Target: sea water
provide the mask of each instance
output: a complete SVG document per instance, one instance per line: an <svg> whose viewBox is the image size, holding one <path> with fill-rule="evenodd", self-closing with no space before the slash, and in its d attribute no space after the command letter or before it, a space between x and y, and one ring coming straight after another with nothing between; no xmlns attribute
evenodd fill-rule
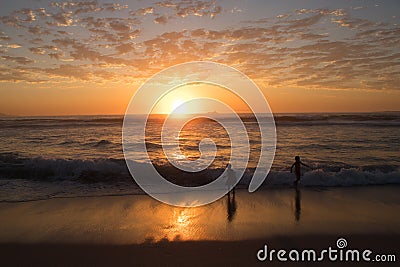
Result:
<svg viewBox="0 0 400 267"><path fill-rule="evenodd" d="M135 194L143 194L130 175L126 166L122 146L122 132L123 116L64 116L60 117L0 117L0 201L23 201L63 197ZM351 186L362 186L400 183L400 113L392 112L373 113L283 114L275 114L277 140L275 156L272 167L262 188L290 187L295 177L290 172L290 168L294 161L294 156L300 155L303 162L309 165L311 169L304 168L300 186L336 187ZM191 160L200 158L199 142L205 138L209 138L215 143L217 150L213 163L205 170L197 174L179 172L171 165L163 152L163 144L160 138L160 133L165 116L152 116L148 119L145 136L133 136L125 145L129 150L130 156L138 163L148 163L149 158L159 172L172 181L182 185L195 186L207 183L218 177L223 171L230 159L231 143L226 131L218 122L207 119L197 119L185 124L179 135L179 144L183 155ZM252 116L244 114L241 117L248 133L248 137L251 150L247 170L239 183L239 187L246 187L258 162L261 143L258 124ZM220 123L235 123L230 115L220 114ZM142 142L146 143L147 153L140 152L136 149ZM208 153L206 146L202 153Z"/></svg>

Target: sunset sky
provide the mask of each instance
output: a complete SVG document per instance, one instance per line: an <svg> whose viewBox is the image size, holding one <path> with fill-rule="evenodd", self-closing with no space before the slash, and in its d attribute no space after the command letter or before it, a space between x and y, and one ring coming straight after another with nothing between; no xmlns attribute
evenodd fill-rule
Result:
<svg viewBox="0 0 400 267"><path fill-rule="evenodd" d="M34 0L16 1L2 0L0 12L0 113L21 115L123 114L132 96L139 86L158 71L176 64L191 61L214 61L234 67L247 75L260 87L274 112L354 112L400 110L400 2L396 0L390 1L267 1L227 1L56 1ZM170 97L170 105L180 101Z"/></svg>

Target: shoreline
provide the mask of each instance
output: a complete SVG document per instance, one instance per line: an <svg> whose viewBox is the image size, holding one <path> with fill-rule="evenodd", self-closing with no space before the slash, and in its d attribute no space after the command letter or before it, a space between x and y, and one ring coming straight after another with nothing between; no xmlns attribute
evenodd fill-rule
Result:
<svg viewBox="0 0 400 267"><path fill-rule="evenodd" d="M146 195L82 197L11 203L0 203L0 263L5 266L205 266L307 266L322 263L298 262L259 262L255 255L266 243L270 249L287 249L302 248L315 249L335 247L338 238L346 238L349 248L372 249L375 253L394 254L399 260L400 226L400 186L370 186L359 187L327 189L293 188L263 190L250 194L244 190L236 190L235 199L225 197L208 205L194 208L182 208L169 206L159 202ZM353 266L354 262L324 262L323 266ZM379 263L383 266L396 266L395 263ZM375 263L361 263L368 266Z"/></svg>
<svg viewBox="0 0 400 267"><path fill-rule="evenodd" d="M288 185L272 185L262 186L257 189L258 192L266 192L284 190L292 190L296 188L302 190L319 191L342 190L342 189L347 190L369 188L383 188L388 187L396 188L400 189L400 184L392 183L382 184L360 185L332 186L309 185L305 185L299 184L298 186ZM111 197L126 197L145 196L149 196L141 189L140 193L137 192L133 193L117 193L93 195L76 195L58 196L44 197L35 199L7 200L0 200L0 204L2 203L6 203L10 204L15 203L24 203L31 202L52 200L63 199L88 198ZM242 192L247 193L247 184L245 185L236 185L236 192Z"/></svg>

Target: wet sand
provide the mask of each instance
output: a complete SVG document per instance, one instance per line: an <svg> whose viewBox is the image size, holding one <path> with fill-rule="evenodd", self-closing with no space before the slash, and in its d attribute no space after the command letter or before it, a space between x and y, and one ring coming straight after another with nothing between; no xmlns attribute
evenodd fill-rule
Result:
<svg viewBox="0 0 400 267"><path fill-rule="evenodd" d="M341 237L346 238L349 248L371 248L378 253L396 254L399 260L400 222L400 186L376 186L372 187L338 188L324 189L311 188L263 190L250 194L243 190L237 190L235 196L225 197L209 205L196 208L180 208L167 206L144 195L129 196L87 197L56 199L26 202L0 203L0 256L5 266L144 266L194 266L207 265L220 266L267 265L271 262L259 262L256 257L256 252L266 244L274 249L309 248L316 249L336 246L336 240ZM272 265L282 265L277 260ZM334 265L344 265L343 261Z"/></svg>

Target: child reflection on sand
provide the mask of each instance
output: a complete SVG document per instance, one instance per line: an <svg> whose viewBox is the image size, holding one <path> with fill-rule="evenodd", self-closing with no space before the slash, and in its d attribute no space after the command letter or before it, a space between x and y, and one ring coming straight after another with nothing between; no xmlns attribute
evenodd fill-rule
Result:
<svg viewBox="0 0 400 267"><path fill-rule="evenodd" d="M231 167L231 166L230 162L227 166L226 172L225 176L227 176L226 184L229 190L228 193L229 195L232 191L233 194L235 194L235 185L237 181L236 180L236 176L234 171Z"/></svg>

